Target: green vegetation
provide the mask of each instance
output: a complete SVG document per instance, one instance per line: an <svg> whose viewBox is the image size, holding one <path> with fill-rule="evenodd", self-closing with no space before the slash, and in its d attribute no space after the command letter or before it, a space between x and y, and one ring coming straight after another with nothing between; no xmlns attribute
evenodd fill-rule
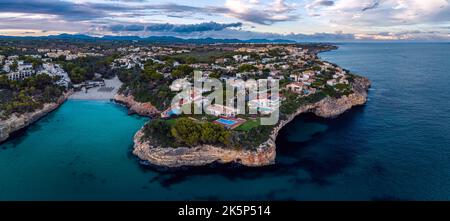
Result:
<svg viewBox="0 0 450 221"><path fill-rule="evenodd" d="M235 148L244 149L254 149L267 140L274 127L275 126L269 125L260 125L256 127L254 127L246 131L241 132L237 131L234 133L235 147Z"/></svg>
<svg viewBox="0 0 450 221"><path fill-rule="evenodd" d="M288 115L292 114L296 112L300 106L315 103L321 100L327 96L328 95L322 92L318 92L314 94L312 94L306 97L301 97L294 93L290 92L285 92L284 94L286 98L286 100L282 102L280 109L281 116L282 118Z"/></svg>
<svg viewBox="0 0 450 221"><path fill-rule="evenodd" d="M144 128L145 139L152 139L152 141L161 145L175 147L184 145L189 147L193 147L198 145L207 144L221 145L228 148L231 144L231 132L218 125L208 122L203 122L187 118L179 118L172 122L161 120L153 120L147 124Z"/></svg>
<svg viewBox="0 0 450 221"><path fill-rule="evenodd" d="M99 74L106 78L111 78L117 74L118 74L116 70L110 68L111 62L117 55L113 55L106 57L89 57L81 58L71 61L60 60L59 63L62 64L63 69L68 72L69 76L74 84L78 84L84 81L89 80L94 80L95 74Z"/></svg>
<svg viewBox="0 0 450 221"><path fill-rule="evenodd" d="M30 56L21 56L20 55L19 60L23 60L26 63L32 64L34 70L35 69L36 69L42 65L43 63L41 59L32 57Z"/></svg>
<svg viewBox="0 0 450 221"><path fill-rule="evenodd" d="M234 130L239 131L243 131L247 132L254 128L258 127L259 126L260 126L259 120L255 120L251 119L248 120L243 124Z"/></svg>
<svg viewBox="0 0 450 221"><path fill-rule="evenodd" d="M231 51L209 50L199 50L197 51L193 51L193 52L175 55L169 56L171 57L166 58L166 60L169 58L173 60L183 64L204 63L214 63L216 59L223 58L232 58L232 56L236 54L235 52Z"/></svg>
<svg viewBox="0 0 450 221"><path fill-rule="evenodd" d="M254 65L246 64L244 64L242 65L238 68L239 73L240 72L250 72L258 70Z"/></svg>
<svg viewBox="0 0 450 221"><path fill-rule="evenodd" d="M10 70L13 71L17 71L18 67L18 63L19 62L15 61L10 65Z"/></svg>
<svg viewBox="0 0 450 221"><path fill-rule="evenodd" d="M118 69L117 71L119 79L124 83L120 91L121 93L133 95L136 101L146 103L144 102L149 102L153 104L158 110L163 110L169 106L172 99L176 94L169 89L169 83L168 79L165 79L164 76L155 70L153 65L146 65L144 70L137 68L129 70L123 69Z"/></svg>
<svg viewBox="0 0 450 221"><path fill-rule="evenodd" d="M64 88L56 85L55 82L59 79L43 74L41 75L36 75L20 81L9 81L5 75L0 75L0 89L5 96L0 97L1 102L0 105L0 117L4 118L9 116L14 113L22 114L24 113L31 112L42 107L46 103L56 102L61 97L64 92Z"/></svg>
<svg viewBox="0 0 450 221"><path fill-rule="evenodd" d="M191 67L185 64L177 66L175 69L173 69L171 74L173 78L180 79L178 78L183 78L187 76L193 75L193 73L194 69Z"/></svg>

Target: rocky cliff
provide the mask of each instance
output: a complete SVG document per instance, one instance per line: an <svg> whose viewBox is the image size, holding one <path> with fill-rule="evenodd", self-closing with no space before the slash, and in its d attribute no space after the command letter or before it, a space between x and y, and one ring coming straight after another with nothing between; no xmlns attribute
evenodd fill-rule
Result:
<svg viewBox="0 0 450 221"><path fill-rule="evenodd" d="M118 103L122 104L128 107L129 109L129 114L137 114L143 116L147 116L151 117L156 115L160 113L160 111L150 103L149 102L145 103L141 103L136 101L132 95L125 96L127 95L117 93L114 97L113 100Z"/></svg>
<svg viewBox="0 0 450 221"><path fill-rule="evenodd" d="M135 144L133 153L141 159L154 165L173 168L185 166L203 166L214 162L225 163L236 162L248 166L259 166L271 164L275 159L275 148L262 148L257 151L246 151L220 148L210 145L204 145L192 148L185 147L173 148L166 148L154 147L147 141L142 141L143 132L141 130L136 133L134 138Z"/></svg>
<svg viewBox="0 0 450 221"><path fill-rule="evenodd" d="M306 105L301 107L295 112L275 126L267 141L260 145L255 151L245 150L237 150L225 149L209 145L205 145L192 148L183 147L177 148L163 148L154 146L148 141L142 141L143 134L142 130L137 132L134 138L134 149L133 153L142 160L153 165L174 168L184 166L200 166L209 164L214 162L225 163L233 162L252 167L263 166L274 164L276 155L276 146L275 142L280 130L297 116L303 113L311 112L321 117L327 118L336 117L354 106L362 105L366 103L367 99L367 92L370 86L370 82L367 78L357 77L353 85L353 89L354 93L337 99L328 97L314 104Z"/></svg>
<svg viewBox="0 0 450 221"><path fill-rule="evenodd" d="M12 133L13 133L26 127L35 122L44 116L58 108L61 104L65 102L72 92L68 92L58 99L58 101L54 103L50 103L44 104L43 108L40 109L33 112L26 113L20 115L14 114L6 120L0 120L0 143L6 141Z"/></svg>

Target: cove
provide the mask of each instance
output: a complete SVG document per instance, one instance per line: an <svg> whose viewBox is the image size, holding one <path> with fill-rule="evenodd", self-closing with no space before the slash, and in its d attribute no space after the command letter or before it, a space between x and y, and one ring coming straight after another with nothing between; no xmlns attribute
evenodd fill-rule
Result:
<svg viewBox="0 0 450 221"><path fill-rule="evenodd" d="M136 116L128 116L126 108L108 101L68 101L59 108L30 127L20 135L0 145L0 200L450 200L450 194L450 114L450 86L450 64L449 60L450 44L431 43L359 44L341 44L338 50L320 54L322 58L371 79L373 87L369 93L369 101L365 106L356 108L335 119L323 119L310 115L302 115L285 128L277 139L277 165L263 168L231 168L205 167L176 172L158 172L142 168L131 153L133 134L149 120Z"/></svg>
<svg viewBox="0 0 450 221"><path fill-rule="evenodd" d="M0 176L2 180L0 184L0 200L49 200L104 199L110 196L120 197L125 190L130 191L128 183L140 178L144 180L145 174L139 168L133 156L129 153L132 146L132 138L136 130L143 126L148 119L136 116L128 116L125 108L108 101L81 101L69 100L58 109L31 126L12 139L0 146ZM113 189L116 194L109 194Z"/></svg>

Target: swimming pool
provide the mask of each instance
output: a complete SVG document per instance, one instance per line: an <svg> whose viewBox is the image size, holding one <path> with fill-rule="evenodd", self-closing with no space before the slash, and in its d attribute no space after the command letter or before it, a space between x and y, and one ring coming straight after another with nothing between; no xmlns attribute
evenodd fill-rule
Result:
<svg viewBox="0 0 450 221"><path fill-rule="evenodd" d="M167 112L168 116L176 115L180 115L181 113L181 111L177 109L171 109L168 113Z"/></svg>
<svg viewBox="0 0 450 221"><path fill-rule="evenodd" d="M258 110L266 112L272 112L273 110L273 108L269 107L259 107Z"/></svg>
<svg viewBox="0 0 450 221"><path fill-rule="evenodd" d="M237 121L226 119L222 118L220 118L215 121L221 124L228 125L226 126L231 126L237 123Z"/></svg>

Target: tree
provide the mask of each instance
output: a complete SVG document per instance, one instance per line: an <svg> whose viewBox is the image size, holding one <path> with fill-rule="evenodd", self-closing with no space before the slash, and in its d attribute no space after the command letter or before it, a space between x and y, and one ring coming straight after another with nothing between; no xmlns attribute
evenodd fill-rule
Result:
<svg viewBox="0 0 450 221"><path fill-rule="evenodd" d="M182 118L177 120L175 125L171 128L171 135L181 144L185 144L192 147L198 145L200 140L201 134L201 127L192 120L187 118Z"/></svg>
<svg viewBox="0 0 450 221"><path fill-rule="evenodd" d="M218 125L208 122L197 122L191 119L187 118L179 118L176 122L171 129L171 135L176 139L178 143L187 145L191 147L196 146L202 144L219 144L227 146L231 145L231 133L223 128L222 126Z"/></svg>
<svg viewBox="0 0 450 221"><path fill-rule="evenodd" d="M146 69L145 67L143 73L145 77L144 78L148 81L158 81L162 79L163 77L163 75L159 73L155 70L150 67L147 67Z"/></svg>
<svg viewBox="0 0 450 221"><path fill-rule="evenodd" d="M185 60L186 64L192 64L196 63L196 58L191 56L187 56Z"/></svg>
<svg viewBox="0 0 450 221"><path fill-rule="evenodd" d="M210 74L209 75L210 78L214 78L219 79L221 76L222 75L218 72L214 72Z"/></svg>
<svg viewBox="0 0 450 221"><path fill-rule="evenodd" d="M69 76L70 78L73 83L80 83L86 80L86 69L84 68L79 67L75 67L69 74Z"/></svg>
<svg viewBox="0 0 450 221"><path fill-rule="evenodd" d="M319 66L315 65L315 67L314 65L312 69L315 71L320 71L323 69Z"/></svg>
<svg viewBox="0 0 450 221"><path fill-rule="evenodd" d="M9 89L10 87L10 82L7 76L5 75L0 75L0 89Z"/></svg>
<svg viewBox="0 0 450 221"><path fill-rule="evenodd" d="M10 65L10 69L13 71L17 71L18 67L18 63L19 62L15 61Z"/></svg>
<svg viewBox="0 0 450 221"><path fill-rule="evenodd" d="M263 73L264 77L268 77L270 75L271 71L270 69L266 68L264 70L263 68Z"/></svg>
<svg viewBox="0 0 450 221"><path fill-rule="evenodd" d="M176 67L172 72L172 77L175 78L183 78L187 76L188 76L193 73L194 69L188 65L183 64Z"/></svg>
<svg viewBox="0 0 450 221"><path fill-rule="evenodd" d="M154 62L154 61L150 59L151 60L147 60L144 64L144 69L146 69L153 68Z"/></svg>
<svg viewBox="0 0 450 221"><path fill-rule="evenodd" d="M134 78L133 74L130 70L122 68L117 70L117 75L120 81L125 82L123 83L128 83L132 81Z"/></svg>
<svg viewBox="0 0 450 221"><path fill-rule="evenodd" d="M257 69L256 67L250 64L244 64L240 66L238 70L240 72L249 72L256 71Z"/></svg>

